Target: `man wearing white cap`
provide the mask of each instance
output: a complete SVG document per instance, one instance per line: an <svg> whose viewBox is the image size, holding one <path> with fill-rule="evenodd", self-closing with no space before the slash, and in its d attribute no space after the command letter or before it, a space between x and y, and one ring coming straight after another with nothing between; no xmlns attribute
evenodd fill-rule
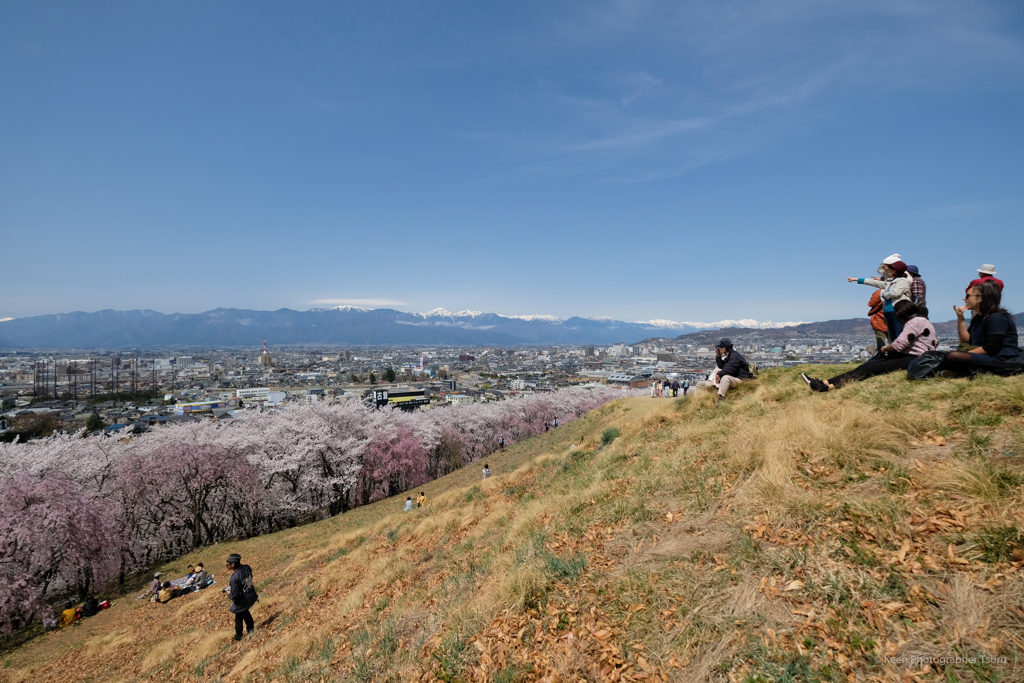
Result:
<svg viewBox="0 0 1024 683"><path fill-rule="evenodd" d="M982 264L984 265L978 269L978 279L972 280L964 291L966 292L972 287L977 286L986 281L992 281L999 287L1000 293L1003 289L1004 285L1002 280L994 277L996 273L994 264Z"/></svg>

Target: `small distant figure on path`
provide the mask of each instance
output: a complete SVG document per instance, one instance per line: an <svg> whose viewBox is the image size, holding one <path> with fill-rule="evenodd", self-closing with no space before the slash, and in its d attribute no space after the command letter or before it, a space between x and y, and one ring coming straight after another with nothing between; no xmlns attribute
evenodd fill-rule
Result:
<svg viewBox="0 0 1024 683"><path fill-rule="evenodd" d="M503 435L499 435L498 440L499 450L503 450L505 444L504 440Z"/></svg>
<svg viewBox="0 0 1024 683"><path fill-rule="evenodd" d="M491 471L488 464L485 463L483 470L483 479L488 479L491 475Z"/></svg>
<svg viewBox="0 0 1024 683"><path fill-rule="evenodd" d="M553 423L553 427L557 429L559 425L559 421L557 417L555 417Z"/></svg>
<svg viewBox="0 0 1024 683"><path fill-rule="evenodd" d="M672 391L672 397L677 397L680 386L678 379L674 379L671 385Z"/></svg>
<svg viewBox="0 0 1024 683"><path fill-rule="evenodd" d="M655 397L657 396L657 382L652 380L650 387L650 397L654 398Z"/></svg>
<svg viewBox="0 0 1024 683"><path fill-rule="evenodd" d="M688 389L690 385L689 379L684 378L682 385L683 391L683 395L686 396Z"/></svg>
<svg viewBox="0 0 1024 683"><path fill-rule="evenodd" d="M424 506L425 502L425 493L421 491L417 500L417 506L418 508L422 508Z"/></svg>
<svg viewBox="0 0 1024 683"><path fill-rule="evenodd" d="M229 582L229 587L224 589L232 601L231 611L235 616L235 633L234 640L239 642L242 638L242 627L244 622L248 634L252 634L255 629L253 617L250 612L251 607L258 601L258 595L254 586L251 568L247 565L241 564L241 558L239 554L232 554L227 557L226 566L233 572Z"/></svg>
<svg viewBox="0 0 1024 683"><path fill-rule="evenodd" d="M405 512L412 511L413 509L413 501L411 497L407 497L405 504L404 510Z"/></svg>

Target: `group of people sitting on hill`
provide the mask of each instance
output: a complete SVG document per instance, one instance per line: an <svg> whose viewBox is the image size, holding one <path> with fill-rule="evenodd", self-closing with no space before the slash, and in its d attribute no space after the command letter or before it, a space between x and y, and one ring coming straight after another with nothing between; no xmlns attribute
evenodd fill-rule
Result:
<svg viewBox="0 0 1024 683"><path fill-rule="evenodd" d="M157 571L148 590L140 598L151 597L151 602L158 603L165 603L176 597L203 589L214 583L213 576L206 571L201 562L194 567L189 564L186 577L173 581L161 581L162 573Z"/></svg>
<svg viewBox="0 0 1024 683"><path fill-rule="evenodd" d="M1015 318L1001 306L1004 283L995 277L995 267L985 263L965 289L964 306L953 306L957 321L959 347L955 350L940 353L936 329L928 319L925 284L917 267L905 264L898 253L884 259L878 270L879 278L846 278L850 281L878 288L869 299L869 313L876 336L877 353L873 358L850 371L825 380L802 374L803 379L813 391L826 392L840 387L847 383L899 370L908 370L910 375L936 374L943 377L961 377L983 372L1010 375L1024 371ZM971 314L969 325L964 317L968 310Z"/></svg>

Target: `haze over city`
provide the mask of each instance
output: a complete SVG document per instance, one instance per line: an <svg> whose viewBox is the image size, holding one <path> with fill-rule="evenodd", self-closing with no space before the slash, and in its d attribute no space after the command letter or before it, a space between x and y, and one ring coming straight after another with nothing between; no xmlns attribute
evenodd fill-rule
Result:
<svg viewBox="0 0 1024 683"><path fill-rule="evenodd" d="M512 315L607 316L626 321L819 320L864 316L866 294L843 277L872 275L881 258L898 251L927 278L932 309L944 320L981 263L993 263L1007 283L1021 279L1024 166L1024 51L1022 7L1014 2L793 3L520 3L506 7L460 2L341 6L332 3L272 4L4 3L0 10L0 228L5 246L0 318L107 309L195 313L219 307L302 310L348 304L413 312L468 309ZM1021 307L1009 288L1007 306Z"/></svg>

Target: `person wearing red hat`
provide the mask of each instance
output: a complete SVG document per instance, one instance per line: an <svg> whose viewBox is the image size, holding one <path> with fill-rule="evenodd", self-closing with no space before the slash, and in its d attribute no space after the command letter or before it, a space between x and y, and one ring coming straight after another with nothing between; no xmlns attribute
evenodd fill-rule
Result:
<svg viewBox="0 0 1024 683"><path fill-rule="evenodd" d="M1004 285L1003 281L994 277L996 273L994 264L984 264L978 271L978 278L971 281L965 290L966 295L971 288L981 285L983 282L990 281L996 284L1002 293Z"/></svg>
<svg viewBox="0 0 1024 683"><path fill-rule="evenodd" d="M902 330L902 325L895 314L894 305L899 301L911 301L912 292L911 287L913 278L907 271L907 265L901 260L896 260L889 262L883 262L878 271L885 279L869 278L846 278L850 282L855 282L876 287L881 290L881 297L883 304L883 313L887 326L887 335L891 344L899 336ZM890 261L891 257L885 261Z"/></svg>

